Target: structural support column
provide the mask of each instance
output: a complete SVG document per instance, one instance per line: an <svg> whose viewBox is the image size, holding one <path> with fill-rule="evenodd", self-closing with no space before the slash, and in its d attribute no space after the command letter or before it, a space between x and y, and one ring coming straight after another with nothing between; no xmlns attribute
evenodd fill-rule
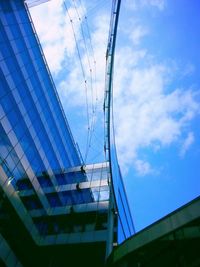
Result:
<svg viewBox="0 0 200 267"><path fill-rule="evenodd" d="M112 91L113 83L113 79L114 59L117 31L119 15L121 3L121 0L113 0L112 6L110 26L109 33L107 49L106 56L106 73L105 96L104 102L105 122L105 149L106 157L109 163L109 171L110 179L109 177L110 197L110 202L108 214L108 235L106 253L106 259L112 251L113 247L114 227L114 212L117 211L117 201L114 190L112 166L111 151L111 146L112 142L111 137L111 123L112 109L112 105L113 89Z"/></svg>
<svg viewBox="0 0 200 267"><path fill-rule="evenodd" d="M106 260L110 254L111 253L113 248L114 232L114 201L112 189L110 186L110 198L109 202L108 217L108 232L106 248Z"/></svg>

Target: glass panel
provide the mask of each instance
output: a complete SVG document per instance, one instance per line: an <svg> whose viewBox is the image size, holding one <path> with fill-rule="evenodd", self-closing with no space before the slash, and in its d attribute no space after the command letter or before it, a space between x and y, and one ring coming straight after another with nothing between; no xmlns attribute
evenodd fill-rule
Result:
<svg viewBox="0 0 200 267"><path fill-rule="evenodd" d="M28 196L30 197L25 197L21 198L23 203L24 203L25 207L29 210L40 209L42 208L42 206L39 200L36 196Z"/></svg>
<svg viewBox="0 0 200 267"><path fill-rule="evenodd" d="M46 196L48 200L51 207L57 207L62 206L61 202L57 193L49 193L51 194L46 194Z"/></svg>

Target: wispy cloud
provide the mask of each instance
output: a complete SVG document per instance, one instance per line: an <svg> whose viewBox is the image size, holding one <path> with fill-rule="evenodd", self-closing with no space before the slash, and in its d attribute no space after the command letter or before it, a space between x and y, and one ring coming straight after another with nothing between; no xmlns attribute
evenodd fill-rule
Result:
<svg viewBox="0 0 200 267"><path fill-rule="evenodd" d="M153 167L146 160L144 161L139 154L139 150L151 147L153 150L156 143L157 151L176 143L182 137L183 133L188 131L188 126L193 118L200 112L200 106L196 99L196 92L186 88L171 88L176 77L175 71L172 65L150 63L145 67L140 67L140 61L147 59L148 63L148 53L137 52L139 56L135 57L136 52L130 49L124 53L117 56L117 63L115 88L118 90L115 99L115 108L116 134L116 138L119 155L119 160L124 170L128 170L128 166L134 166L139 175L144 175L152 172ZM187 144L192 141L192 135L186 143ZM184 146L183 154L189 146ZM136 60L131 61L132 58ZM124 54L126 55L124 59Z"/></svg>
<svg viewBox="0 0 200 267"><path fill-rule="evenodd" d="M66 101L70 98L69 105L85 105L85 83L87 84L88 94L89 94L88 101L91 102L95 95L91 96L91 78L95 83L95 89L98 99L102 100L104 93L104 87L105 65L106 63L105 56L109 26L109 12L100 16L96 16L93 22L94 32L91 36L95 58L94 58L92 54L88 32L84 23L85 8L83 6L69 7L68 8L69 17L63 5L63 1L59 0L53 1L31 9L31 12L37 32L39 36L50 68L54 75L58 75L63 76L59 79L57 88ZM72 19L77 43L79 47L80 59L79 59L71 23L70 22L70 18ZM81 30L81 25L84 32L85 36L82 35ZM84 46L84 42L83 38L85 38L87 49ZM82 63L85 77L83 77L83 73L81 67ZM80 19L77 15L77 11L80 16Z"/></svg>
<svg viewBox="0 0 200 267"><path fill-rule="evenodd" d="M104 93L104 88L105 66L106 62L105 55L107 39L108 28L109 22L109 16L102 15L101 17L97 17L94 23L95 30L95 34L92 34L92 41L95 58L90 57L90 61L92 65L92 70L93 88L91 88L91 75L90 70L88 64L88 60L87 55L85 50L81 55L81 59L84 69L85 73L85 77L87 81L88 100L90 105L93 98L94 100L97 94L98 99L102 104ZM77 57L72 59L68 59L68 63L70 60L70 67L69 71L64 74L62 81L58 85L58 89L63 97L67 100L69 105L76 105L80 106L85 105L85 81L83 77L78 58ZM93 65L95 59L96 65ZM90 91L93 90L93 92Z"/></svg>
<svg viewBox="0 0 200 267"><path fill-rule="evenodd" d="M130 37L132 40L133 44L137 45L140 44L141 39L146 35L148 34L148 32L147 28L144 28L146 27L140 25L136 25L133 29L132 33L131 33Z"/></svg>
<svg viewBox="0 0 200 267"><path fill-rule="evenodd" d="M73 25L78 42L80 38L80 22L77 16L77 10L73 7L68 7L68 14L63 4L62 0L53 1L46 3L40 6L37 6L31 9L31 14L33 18L34 24L36 28L41 41L44 48L45 55L51 70L54 74L58 73L62 68L62 64L66 57L70 58L74 55L76 48L75 40L73 36L73 32L68 15L69 12ZM81 18L83 17L85 12L84 8L77 7L78 12Z"/></svg>
<svg viewBox="0 0 200 267"><path fill-rule="evenodd" d="M195 140L194 135L192 132L189 132L187 136L182 145L180 152L180 156L183 157L184 157L186 153L189 149L192 144L193 144Z"/></svg>
<svg viewBox="0 0 200 267"><path fill-rule="evenodd" d="M132 9L134 10L140 8L147 7L151 7L156 8L161 11L163 11L166 5L166 0L127 0L126 3L127 7Z"/></svg>
<svg viewBox="0 0 200 267"><path fill-rule="evenodd" d="M144 161L139 159L137 159L136 161L135 159L134 166L137 172L140 176L144 176L151 173L154 173L154 171L153 171L151 166L150 166L149 162Z"/></svg>
<svg viewBox="0 0 200 267"><path fill-rule="evenodd" d="M165 8L166 2L165 0L140 0L141 4L144 6L152 6L158 8L159 10L163 10Z"/></svg>

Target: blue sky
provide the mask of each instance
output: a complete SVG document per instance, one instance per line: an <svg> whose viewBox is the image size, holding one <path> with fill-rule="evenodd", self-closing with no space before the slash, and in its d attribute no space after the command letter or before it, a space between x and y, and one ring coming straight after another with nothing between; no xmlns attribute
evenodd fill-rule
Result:
<svg viewBox="0 0 200 267"><path fill-rule="evenodd" d="M200 171L199 167L200 145L199 139L200 135L199 117L200 111L200 56L198 52L200 37L200 25L199 12L200 4L198 0L124 0L122 2L117 41L115 65L114 86L114 102L116 138L119 161L122 170L131 209L137 231L145 227L199 195L200 191ZM89 162L98 162L104 160L103 151L103 108L105 61L110 12L110 1L105 0L91 1L66 1L67 12L61 0L53 0L30 10L62 102L75 139L78 143L84 157ZM79 56L77 50L75 38L78 44Z"/></svg>

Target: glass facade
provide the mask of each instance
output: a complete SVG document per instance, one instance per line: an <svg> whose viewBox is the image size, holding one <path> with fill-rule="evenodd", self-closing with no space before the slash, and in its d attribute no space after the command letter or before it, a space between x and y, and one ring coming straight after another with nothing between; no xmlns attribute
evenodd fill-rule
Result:
<svg viewBox="0 0 200 267"><path fill-rule="evenodd" d="M1 16L0 33L0 58L1 62L0 77L0 92L1 106L0 110L1 122L0 128L1 138L1 161L7 166L14 177L13 183L20 179L29 176L27 171L31 168L35 176L39 173L45 172L50 175L56 170L64 169L69 167L81 165L80 159L68 125L59 101L56 91L32 26L26 9L25 9L23 1L12 1L2 0L0 7ZM57 184L56 177L55 184Z"/></svg>
<svg viewBox="0 0 200 267"><path fill-rule="evenodd" d="M109 198L109 193L107 163L97 164L83 167L80 154L77 149L71 133L41 48L26 4L21 0L1 0L0 5L0 120L0 185L21 218L34 239L40 245L48 245L57 242L63 243L106 241L107 217ZM43 1L26 1L30 4L35 4Z"/></svg>
<svg viewBox="0 0 200 267"><path fill-rule="evenodd" d="M83 236L86 234L94 234L94 232L98 231L107 230L107 216L109 197L109 189L107 177L107 164L96 164L94 165L87 165L84 170L84 174L80 171L80 167L73 168L73 170L68 170L68 172L58 173L55 174L56 177L61 177L66 179L70 178L71 183L69 182L55 187L44 179L42 179L42 188L51 208L51 213L46 214L44 209L41 205L35 192L31 187L27 186L26 179L21 184L21 189L19 193L21 199L24 205L31 216L36 227L40 235L47 237L49 235L70 234L73 238L73 233L78 233ZM104 241L106 237L106 231L104 233ZM94 237L91 241L95 241ZM42 176L39 177L40 181ZM69 236L65 238L71 238Z"/></svg>
<svg viewBox="0 0 200 267"><path fill-rule="evenodd" d="M111 116L110 131L111 146L110 146L111 168L113 183L114 192L118 210L118 243L120 243L135 233L135 231L132 217L127 198L126 193L124 186L120 168L118 164L117 154L116 149L115 141L114 124L113 116Z"/></svg>
<svg viewBox="0 0 200 267"><path fill-rule="evenodd" d="M109 124L111 135L112 145L110 151L110 165L108 162L84 166L79 152L73 138L59 99L27 7L44 2L45 1L1 0L0 5L0 188L9 201L37 245L42 246L48 245L97 242L108 242L108 232L112 231L111 246L116 241L120 242L129 237L134 231L132 221L117 159L114 140L113 120ZM113 202L110 189L110 181L112 181L116 205L113 211L110 207ZM110 217L114 217L111 224ZM119 229L117 234L116 225Z"/></svg>

